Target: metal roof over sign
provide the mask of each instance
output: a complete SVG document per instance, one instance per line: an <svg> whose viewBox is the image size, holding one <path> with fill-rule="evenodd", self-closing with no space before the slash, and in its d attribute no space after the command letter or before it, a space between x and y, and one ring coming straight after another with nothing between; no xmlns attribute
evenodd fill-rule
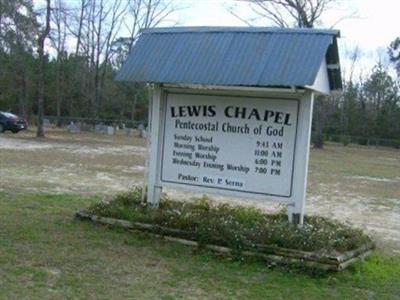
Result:
<svg viewBox="0 0 400 300"><path fill-rule="evenodd" d="M334 30L300 29L293 29L258 27L177 27L175 28L159 28L143 30L137 42L117 75L116 80L158 83L234 86L269 87L302 87L313 86L323 63L328 78L330 90L342 89L337 44L338 31Z"/></svg>

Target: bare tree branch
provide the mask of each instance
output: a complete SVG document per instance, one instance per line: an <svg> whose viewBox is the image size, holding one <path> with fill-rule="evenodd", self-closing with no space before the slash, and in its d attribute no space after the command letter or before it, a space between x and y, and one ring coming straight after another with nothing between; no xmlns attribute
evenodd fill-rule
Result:
<svg viewBox="0 0 400 300"><path fill-rule="evenodd" d="M325 12L332 8L333 4L341 3L341 0L237 0L235 1L247 2L254 13L263 18L271 21L275 25L282 27L290 27L311 28L315 26ZM233 16L250 25L252 23L243 18L231 8L227 9ZM342 20L352 16L346 16L335 22L335 25Z"/></svg>

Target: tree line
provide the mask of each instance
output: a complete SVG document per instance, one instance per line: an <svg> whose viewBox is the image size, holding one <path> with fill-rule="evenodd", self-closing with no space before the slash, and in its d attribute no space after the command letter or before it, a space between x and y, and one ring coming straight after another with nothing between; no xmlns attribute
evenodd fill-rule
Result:
<svg viewBox="0 0 400 300"><path fill-rule="evenodd" d="M141 29L157 26L177 10L170 0L117 0L113 1L101 0L80 0L74 1L48 0L50 10L48 14L45 7L34 6L33 0L0 0L0 109L15 112L25 118L31 119L40 113L40 93L41 89L40 68L43 67L43 111L45 115L79 117L107 119L146 119L147 102L146 89L141 85L115 82L113 78L132 47ZM49 33L44 35L47 15L50 19ZM41 54L41 42L48 51ZM122 38L120 32L125 34Z"/></svg>
<svg viewBox="0 0 400 300"><path fill-rule="evenodd" d="M170 17L179 10L172 0L79 0L75 1L57 0L47 0L49 9L35 5L32 0L0 0L0 110L12 111L30 120L41 114L56 116L59 123L62 117L127 120L145 120L147 116L148 98L146 87L140 84L116 82L113 78L137 39L140 29L170 24ZM400 67L400 36L387 46L391 64L396 73L390 72L389 67L379 62L366 76L354 79L351 73L343 83L343 92L328 97L317 97L314 106L313 128L317 145L322 145L323 138L329 135L344 136L371 137L400 140L400 94L399 89ZM328 7L339 0L248 0L248 4L269 24L285 27L302 27L311 28L319 23ZM46 17L50 20L47 34L46 29ZM355 52L353 66L357 65L357 56Z"/></svg>
<svg viewBox="0 0 400 300"><path fill-rule="evenodd" d="M344 81L343 92L338 95L334 95L330 97L317 99L314 108L314 128L317 129L318 123L322 123L323 132L316 131L316 139L318 134L322 134L326 139L328 136L339 137L340 141L346 144L350 141L350 137L354 137L357 142L361 144L367 144L369 138L395 140L386 144L400 147L400 83L398 79L394 78L389 74L388 68L378 61L368 77L357 80L351 80Z"/></svg>

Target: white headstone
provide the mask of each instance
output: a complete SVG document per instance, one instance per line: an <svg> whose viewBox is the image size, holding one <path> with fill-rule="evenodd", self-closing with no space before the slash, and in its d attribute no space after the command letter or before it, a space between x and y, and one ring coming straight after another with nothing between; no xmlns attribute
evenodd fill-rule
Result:
<svg viewBox="0 0 400 300"><path fill-rule="evenodd" d="M142 129L140 132L140 136L141 138L145 138L146 140L147 136L147 130L146 129Z"/></svg>
<svg viewBox="0 0 400 300"><path fill-rule="evenodd" d="M51 123L50 123L49 119L45 119L47 118L43 119L43 126L46 127L51 127Z"/></svg>
<svg viewBox="0 0 400 300"><path fill-rule="evenodd" d="M78 126L74 124L74 123L72 120L68 126L68 129L69 133L78 133L80 130Z"/></svg>
<svg viewBox="0 0 400 300"><path fill-rule="evenodd" d="M105 133L108 135L113 135L115 134L115 130L113 126L106 126L105 129Z"/></svg>

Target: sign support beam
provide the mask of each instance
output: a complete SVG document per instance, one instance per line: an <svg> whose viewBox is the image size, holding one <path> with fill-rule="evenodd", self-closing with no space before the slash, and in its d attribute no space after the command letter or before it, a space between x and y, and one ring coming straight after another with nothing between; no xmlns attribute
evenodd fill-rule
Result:
<svg viewBox="0 0 400 300"><path fill-rule="evenodd" d="M158 182L160 166L160 136L162 125L163 116L162 101L162 94L161 89L159 85L153 85L152 92L150 98L151 103L150 108L151 106L151 118L149 121L149 130L150 136L148 137L150 142L148 146L149 146L150 152L147 159L148 171L147 194L147 204L151 207L158 208L159 203L162 190L161 186L157 184Z"/></svg>
<svg viewBox="0 0 400 300"><path fill-rule="evenodd" d="M289 222L295 224L302 225L304 220L304 215L306 195L307 182L308 166L310 146L311 136L312 119L314 96L314 92L308 92L301 98L299 110L299 115L298 132L296 144L296 156L294 168L294 177L293 192L294 200L293 204L288 206L288 214Z"/></svg>

